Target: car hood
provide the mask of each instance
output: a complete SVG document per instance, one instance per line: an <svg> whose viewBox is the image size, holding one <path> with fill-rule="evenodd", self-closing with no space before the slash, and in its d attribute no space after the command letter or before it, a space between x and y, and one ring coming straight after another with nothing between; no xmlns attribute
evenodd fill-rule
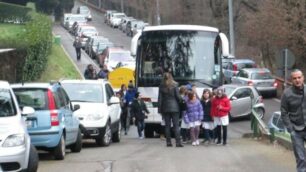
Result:
<svg viewBox="0 0 306 172"><path fill-rule="evenodd" d="M23 119L21 117L17 116L14 116L10 117L1 117L0 120L0 140L2 140L6 138L8 136L12 134L21 134L26 132L25 123Z"/></svg>
<svg viewBox="0 0 306 172"><path fill-rule="evenodd" d="M100 103L84 102L74 102L71 104L76 104L80 105L80 109L78 109L78 110L74 112L74 116L75 115L79 117L83 117L89 114L101 114L105 113L106 110L107 112L107 107L106 103Z"/></svg>

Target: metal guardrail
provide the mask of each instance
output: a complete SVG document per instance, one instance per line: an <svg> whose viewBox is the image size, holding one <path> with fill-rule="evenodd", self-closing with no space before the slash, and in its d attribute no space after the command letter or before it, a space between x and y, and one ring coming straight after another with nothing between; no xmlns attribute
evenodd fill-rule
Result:
<svg viewBox="0 0 306 172"><path fill-rule="evenodd" d="M252 109L251 122L251 128L253 132L253 137L255 138L259 138L263 136L264 135L270 137L271 134L269 129L267 125L264 123L262 119L260 119L257 113L255 108Z"/></svg>

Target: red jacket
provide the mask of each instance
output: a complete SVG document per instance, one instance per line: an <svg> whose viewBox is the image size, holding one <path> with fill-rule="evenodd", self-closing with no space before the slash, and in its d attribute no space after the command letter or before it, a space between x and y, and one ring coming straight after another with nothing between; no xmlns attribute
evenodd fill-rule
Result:
<svg viewBox="0 0 306 172"><path fill-rule="evenodd" d="M228 115L229 115L230 109L231 111L231 107L230 100L226 97L228 96L224 96L220 98L216 97L212 99L211 116L214 117L222 117ZM217 108L220 106L221 106L221 108Z"/></svg>

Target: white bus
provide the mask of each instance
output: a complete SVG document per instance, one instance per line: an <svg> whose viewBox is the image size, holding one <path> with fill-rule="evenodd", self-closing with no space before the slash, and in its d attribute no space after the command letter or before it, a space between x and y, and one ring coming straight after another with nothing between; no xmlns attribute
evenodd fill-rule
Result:
<svg viewBox="0 0 306 172"><path fill-rule="evenodd" d="M190 83L195 84L197 88L197 92L200 97L203 88L212 88L220 86L223 82L222 69L222 58L229 56L229 45L227 37L216 28L204 26L186 25L163 25L159 26L150 26L146 27L132 38L131 49L132 56L136 56L135 83L138 90L141 94L149 109L150 113L145 121L145 137L153 137L155 132L160 134L162 119L157 110L158 90L162 78L162 74L167 71L172 73L174 80L183 85Z"/></svg>

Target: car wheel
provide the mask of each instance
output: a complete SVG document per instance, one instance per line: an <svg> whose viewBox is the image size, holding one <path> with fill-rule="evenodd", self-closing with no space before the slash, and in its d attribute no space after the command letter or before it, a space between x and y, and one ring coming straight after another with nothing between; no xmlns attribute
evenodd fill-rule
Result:
<svg viewBox="0 0 306 172"><path fill-rule="evenodd" d="M80 129L78 131L77 139L75 143L70 146L70 148L72 152L80 152L82 148L82 137Z"/></svg>
<svg viewBox="0 0 306 172"><path fill-rule="evenodd" d="M256 111L259 118L261 119L265 118L264 117L265 112L263 108L256 108L255 111Z"/></svg>
<svg viewBox="0 0 306 172"><path fill-rule="evenodd" d="M62 135L59 143L55 148L53 152L53 154L56 160L63 160L65 156L65 154L66 148L64 135Z"/></svg>
<svg viewBox="0 0 306 172"><path fill-rule="evenodd" d="M29 159L27 169L23 171L28 172L36 172L38 167L38 164L39 160L37 151L35 147L33 147L35 146L31 144L30 147Z"/></svg>
<svg viewBox="0 0 306 172"><path fill-rule="evenodd" d="M154 131L151 127L147 126L145 126L144 133L145 137L148 138L153 138L154 136Z"/></svg>
<svg viewBox="0 0 306 172"><path fill-rule="evenodd" d="M113 142L120 142L121 138L121 133L122 127L121 126L121 122L118 123L118 129L117 127L118 130L113 134L112 139Z"/></svg>
<svg viewBox="0 0 306 172"><path fill-rule="evenodd" d="M108 122L105 127L104 130L100 136L101 137L96 139L96 143L100 146L109 146L111 141L112 134L109 122Z"/></svg>

